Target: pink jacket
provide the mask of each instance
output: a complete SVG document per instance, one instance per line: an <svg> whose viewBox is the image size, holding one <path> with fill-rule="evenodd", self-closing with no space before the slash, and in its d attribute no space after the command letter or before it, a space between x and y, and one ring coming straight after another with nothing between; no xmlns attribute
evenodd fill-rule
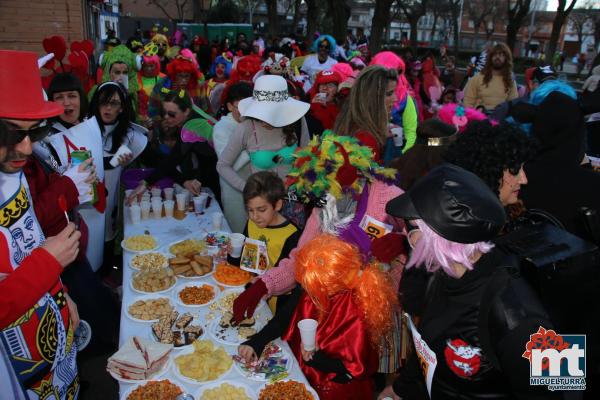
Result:
<svg viewBox="0 0 600 400"><path fill-rule="evenodd" d="M322 231L320 229L319 208L314 208L307 222L303 232L295 249L291 251L289 257L280 261L278 267L270 269L261 277L267 288L269 296L282 294L287 292L293 288L296 284L295 275L295 266L296 252ZM382 182L376 181L370 185L368 201L366 213L379 221L384 221L395 226L395 230L403 225L401 221L395 219L386 213L385 208L387 202L403 193L402 189L395 186L388 185ZM389 272L397 289L402 271L402 266L398 266L389 271Z"/></svg>

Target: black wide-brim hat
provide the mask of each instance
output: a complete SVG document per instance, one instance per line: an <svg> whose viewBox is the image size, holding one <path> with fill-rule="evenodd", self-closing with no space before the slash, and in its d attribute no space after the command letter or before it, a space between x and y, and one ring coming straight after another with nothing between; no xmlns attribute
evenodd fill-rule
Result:
<svg viewBox="0 0 600 400"><path fill-rule="evenodd" d="M455 165L446 163L434 168L425 176L420 179L405 193L389 201L386 206L387 214L409 220L416 219L421 219L435 232L449 241L467 244L490 240L495 238L505 223L506 215L503 207L498 198L482 180L472 173Z"/></svg>

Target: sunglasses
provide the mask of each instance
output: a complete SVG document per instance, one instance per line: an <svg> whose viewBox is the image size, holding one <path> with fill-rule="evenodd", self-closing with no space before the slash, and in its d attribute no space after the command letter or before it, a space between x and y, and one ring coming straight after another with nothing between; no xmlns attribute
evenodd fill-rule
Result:
<svg viewBox="0 0 600 400"><path fill-rule="evenodd" d="M16 128L9 124L5 124L8 134L4 135L5 137L2 141L2 145L7 146L12 146L16 145L20 143L28 136L32 142L36 142L41 140L47 136L52 126L46 124L45 119L40 126L30 129L29 130Z"/></svg>
<svg viewBox="0 0 600 400"><path fill-rule="evenodd" d="M163 112L162 115L163 118L167 117L167 116L171 118L176 118L177 116L178 115L174 112L170 111L166 112Z"/></svg>
<svg viewBox="0 0 600 400"><path fill-rule="evenodd" d="M330 47L326 45L319 45L318 47L324 49L328 49L326 50L330 49Z"/></svg>

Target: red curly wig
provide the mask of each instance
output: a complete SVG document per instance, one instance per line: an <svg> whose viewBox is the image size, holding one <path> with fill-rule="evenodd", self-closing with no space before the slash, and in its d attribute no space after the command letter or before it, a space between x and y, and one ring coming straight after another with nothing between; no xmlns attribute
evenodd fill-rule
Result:
<svg viewBox="0 0 600 400"><path fill-rule="evenodd" d="M397 294L389 278L375 265L369 265L363 268L361 256L359 252L355 247L332 235L323 234L314 238L299 250L296 260L295 277L320 311L319 322L330 311L330 300L335 294L349 290L353 292L355 301L363 313L372 346L376 349L382 344L381 339L388 336L392 328L392 315L398 304Z"/></svg>
<svg viewBox="0 0 600 400"><path fill-rule="evenodd" d="M176 82L176 75L179 73L190 73L191 77L189 81L187 90L194 89L197 87L199 78L199 72L196 68L193 62L181 57L177 57L170 62L167 66L167 75L172 82Z"/></svg>

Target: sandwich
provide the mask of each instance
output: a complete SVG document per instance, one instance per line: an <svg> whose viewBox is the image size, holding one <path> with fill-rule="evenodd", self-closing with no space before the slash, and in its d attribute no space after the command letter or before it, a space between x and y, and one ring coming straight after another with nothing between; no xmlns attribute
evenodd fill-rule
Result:
<svg viewBox="0 0 600 400"><path fill-rule="evenodd" d="M168 361L170 352L173 347L172 345L159 343L134 336L127 341L119 350L108 359L107 367L107 371L112 373L124 379L135 380L145 380L150 378L162 369Z"/></svg>

